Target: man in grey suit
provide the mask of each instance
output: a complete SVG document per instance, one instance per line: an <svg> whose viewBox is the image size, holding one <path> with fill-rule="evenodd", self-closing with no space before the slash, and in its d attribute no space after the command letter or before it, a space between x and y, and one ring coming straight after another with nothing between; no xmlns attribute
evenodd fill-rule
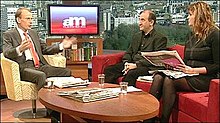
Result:
<svg viewBox="0 0 220 123"><path fill-rule="evenodd" d="M71 76L71 72L69 69L65 68L58 67L54 67L48 64L46 60L44 59L43 54L44 54L48 55L57 53L61 51L66 48L69 48L72 44L77 42L77 39L74 37L70 37L72 38L65 37L61 43L48 46L43 42L40 39L37 32L36 31L31 29L32 21L33 17L32 16L31 10L30 10L26 8L19 8L15 14L16 24L17 22L17 27L11 30L9 30L3 33L3 52L4 56L10 59L15 61L19 64L20 70L21 80L30 81L28 82L36 83L38 90L44 86L46 78L48 77L57 76ZM37 54L38 66L35 66L35 63L31 48L31 45L33 45L34 49Z"/></svg>

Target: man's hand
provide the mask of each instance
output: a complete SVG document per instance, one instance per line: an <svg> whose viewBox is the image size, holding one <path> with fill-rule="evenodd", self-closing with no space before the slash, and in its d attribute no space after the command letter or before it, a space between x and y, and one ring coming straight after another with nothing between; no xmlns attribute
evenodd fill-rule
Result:
<svg viewBox="0 0 220 123"><path fill-rule="evenodd" d="M71 47L71 45L77 43L77 38L76 37L72 37L70 38L67 36L66 35L62 42L63 44L63 48L66 49Z"/></svg>
<svg viewBox="0 0 220 123"><path fill-rule="evenodd" d="M123 76L124 75L126 75L127 74L129 70L137 68L136 64L134 63L127 63L127 61L124 65L124 68L122 72L124 72Z"/></svg>
<svg viewBox="0 0 220 123"><path fill-rule="evenodd" d="M19 51L22 52L23 52L28 49L30 48L30 44L31 42L25 39L21 42L21 43L19 47Z"/></svg>

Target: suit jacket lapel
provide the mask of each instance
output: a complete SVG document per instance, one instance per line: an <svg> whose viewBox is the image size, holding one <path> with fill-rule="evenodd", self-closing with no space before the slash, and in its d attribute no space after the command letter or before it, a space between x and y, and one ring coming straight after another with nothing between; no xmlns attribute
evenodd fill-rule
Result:
<svg viewBox="0 0 220 123"><path fill-rule="evenodd" d="M14 35L12 36L16 36L15 37L19 39L15 41L20 45L22 41L21 37L17 29L18 28L14 28Z"/></svg>

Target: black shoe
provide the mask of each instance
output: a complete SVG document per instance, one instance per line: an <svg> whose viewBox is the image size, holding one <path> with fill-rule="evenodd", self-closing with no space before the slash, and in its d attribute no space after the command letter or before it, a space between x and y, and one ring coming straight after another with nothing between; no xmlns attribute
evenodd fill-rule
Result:
<svg viewBox="0 0 220 123"><path fill-rule="evenodd" d="M51 123L60 123L60 120L54 117L51 117Z"/></svg>
<svg viewBox="0 0 220 123"><path fill-rule="evenodd" d="M60 123L60 113L58 112L53 110L51 113L51 123Z"/></svg>
<svg viewBox="0 0 220 123"><path fill-rule="evenodd" d="M60 113L51 109L47 108L47 117L50 117L51 119L51 123L60 123Z"/></svg>

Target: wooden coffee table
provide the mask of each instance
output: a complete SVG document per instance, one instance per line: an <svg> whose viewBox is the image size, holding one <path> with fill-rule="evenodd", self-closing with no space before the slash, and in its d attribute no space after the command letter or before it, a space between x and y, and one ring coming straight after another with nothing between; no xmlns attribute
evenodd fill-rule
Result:
<svg viewBox="0 0 220 123"><path fill-rule="evenodd" d="M159 103L157 99L155 98L150 94L146 92L130 92L125 95L119 95L119 97L110 99L93 102L85 103L80 102L67 98L57 95L57 92L62 91L67 91L74 90L74 88L70 88L60 89L57 88L51 91L47 89L43 88L38 92L39 100L44 106L57 111L61 113L61 121L63 122L70 121L70 118L74 118L80 122L83 118L101 121L116 122L126 122L139 121L151 118L157 116L159 112ZM105 83L104 88L110 87L119 87L119 85ZM98 83L97 82L93 82L87 87L98 87Z"/></svg>

